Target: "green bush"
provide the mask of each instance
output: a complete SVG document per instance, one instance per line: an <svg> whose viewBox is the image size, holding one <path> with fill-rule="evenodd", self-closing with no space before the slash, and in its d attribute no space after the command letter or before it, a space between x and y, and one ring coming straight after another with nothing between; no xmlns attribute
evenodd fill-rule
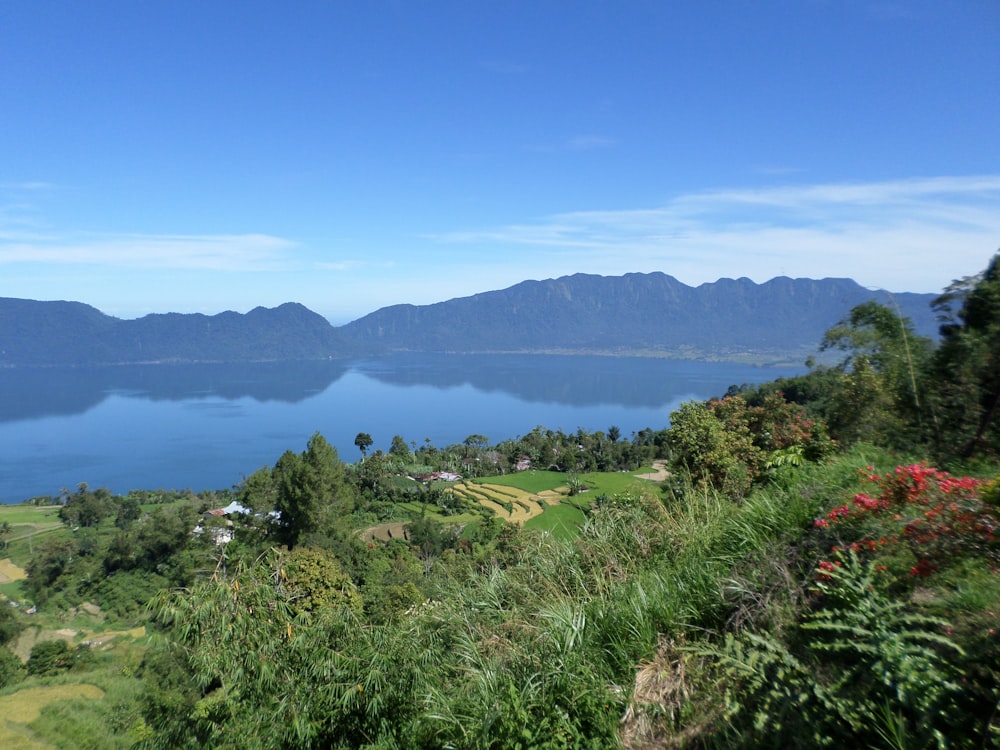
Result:
<svg viewBox="0 0 1000 750"><path fill-rule="evenodd" d="M69 644L62 640L38 642L32 649L26 666L27 674L37 676L46 676L69 670L74 664L74 653Z"/></svg>
<svg viewBox="0 0 1000 750"><path fill-rule="evenodd" d="M24 673L24 667L18 657L6 647L0 647L0 689L19 682Z"/></svg>

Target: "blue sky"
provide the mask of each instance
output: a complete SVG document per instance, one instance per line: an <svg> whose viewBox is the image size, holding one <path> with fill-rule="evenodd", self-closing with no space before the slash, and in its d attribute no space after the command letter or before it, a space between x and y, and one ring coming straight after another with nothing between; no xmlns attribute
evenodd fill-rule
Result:
<svg viewBox="0 0 1000 750"><path fill-rule="evenodd" d="M724 277L846 277L894 291L938 292L953 279L978 272L1000 246L1000 4L995 0L476 1L363 0L358 2L7 0L0 5L0 296L84 301L120 318L167 311L215 313L299 301L339 324L395 302L422 304L576 272L605 274L663 271L692 286Z"/></svg>

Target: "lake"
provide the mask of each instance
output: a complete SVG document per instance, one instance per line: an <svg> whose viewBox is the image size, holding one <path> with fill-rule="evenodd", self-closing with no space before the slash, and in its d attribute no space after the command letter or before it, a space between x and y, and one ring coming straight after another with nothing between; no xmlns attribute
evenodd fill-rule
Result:
<svg viewBox="0 0 1000 750"><path fill-rule="evenodd" d="M39 495L52 495L83 482L121 494L136 488L220 489L232 487L258 468L273 464L285 450L302 451L312 433L321 432L346 462L361 458L353 440L358 432L369 432L375 441L372 449L388 450L394 434L421 445L428 437L437 448L460 442L473 433L487 436L492 443L526 434L538 425L567 432L604 430L616 424L625 438L644 428L668 427L670 412L687 400L722 395L731 384L756 383L804 372L805 368L781 368L644 358L532 355L398 355L363 360L242 365L171 365L92 368L0 370L0 503L14 503Z"/></svg>

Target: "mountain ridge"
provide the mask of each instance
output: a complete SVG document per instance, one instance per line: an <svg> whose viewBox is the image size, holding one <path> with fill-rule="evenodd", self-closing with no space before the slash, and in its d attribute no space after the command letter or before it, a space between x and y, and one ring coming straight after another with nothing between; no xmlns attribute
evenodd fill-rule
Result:
<svg viewBox="0 0 1000 750"><path fill-rule="evenodd" d="M874 298L888 303L887 292L873 292L846 278L796 279L777 277L759 285L747 278L718 280L691 287L662 272L611 277L580 274L543 281L525 281L508 288L423 306L395 305L378 310L339 328L348 340L378 345L391 351L541 352L638 353L655 356L736 357L753 353L775 355L815 350L824 332L847 315L851 307ZM936 295L900 293L891 297L922 335L935 336L937 325L929 305Z"/></svg>
<svg viewBox="0 0 1000 750"><path fill-rule="evenodd" d="M275 308L258 307L245 314L227 311L213 315L172 313L154 313L135 319L115 319L84 303L59 301L49 302L0 297L0 366L66 366L138 364L249 362L326 359L337 355L344 347L336 330L327 320L299 303L286 303Z"/></svg>
<svg viewBox="0 0 1000 750"><path fill-rule="evenodd" d="M800 359L815 350L824 332L847 315L852 306L874 299L897 306L921 335L936 336L937 325L929 304L937 295L870 291L848 278L805 279L780 276L759 284L747 278L725 278L691 287L664 272L603 276L580 273L548 280L526 280L507 288L423 305L401 304L381 308L338 328L300 303L290 301L274 308L256 307L246 313L155 313L131 320L112 317L85 303L0 298L0 367L291 361L329 359L403 351L453 353L577 353L709 359Z"/></svg>

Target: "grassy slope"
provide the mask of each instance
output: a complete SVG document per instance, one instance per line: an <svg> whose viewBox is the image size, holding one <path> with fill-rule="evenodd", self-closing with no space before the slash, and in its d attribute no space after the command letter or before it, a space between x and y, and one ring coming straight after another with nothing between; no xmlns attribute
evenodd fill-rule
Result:
<svg viewBox="0 0 1000 750"><path fill-rule="evenodd" d="M3 557L11 559L14 564L24 567L30 559L34 543L41 538L50 538L61 533L69 533L58 518L59 507L53 506L0 505L0 524L8 523L11 531L2 538L8 544L2 553Z"/></svg>

